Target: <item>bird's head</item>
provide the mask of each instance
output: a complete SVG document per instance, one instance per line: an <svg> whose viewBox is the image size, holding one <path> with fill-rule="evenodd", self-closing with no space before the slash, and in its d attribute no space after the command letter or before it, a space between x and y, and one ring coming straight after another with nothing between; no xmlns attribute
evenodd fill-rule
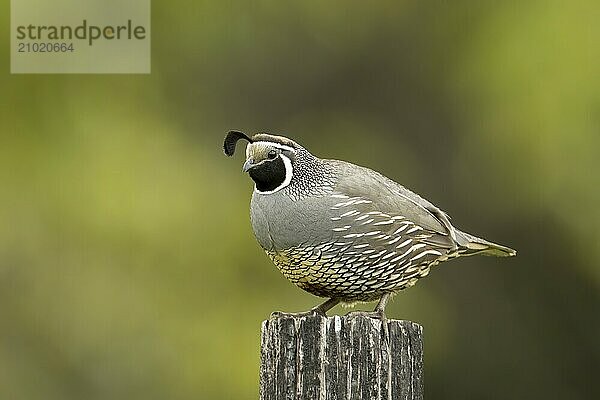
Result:
<svg viewBox="0 0 600 400"><path fill-rule="evenodd" d="M226 155L231 156L234 154L237 142L241 139L248 141L246 149L246 159L243 165L243 171L248 173L255 183L257 191L264 194L269 194L274 193L288 186L292 181L299 151L305 151L301 146L292 140L282 136L277 136L264 133L260 133L255 135L250 138L244 133L236 131L230 131L225 138L223 148Z"/></svg>

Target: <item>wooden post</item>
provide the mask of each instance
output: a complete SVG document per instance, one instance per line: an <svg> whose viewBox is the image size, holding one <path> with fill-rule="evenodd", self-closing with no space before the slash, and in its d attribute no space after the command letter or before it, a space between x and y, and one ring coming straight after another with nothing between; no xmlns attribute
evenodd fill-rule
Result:
<svg viewBox="0 0 600 400"><path fill-rule="evenodd" d="M311 316L296 317L288 316L277 316L263 322L261 336L260 400L305 400L309 399L338 400L397 400L414 399L423 400L423 363L422 326L409 321L388 320L388 338L380 320L361 316L335 316L331 317Z"/></svg>

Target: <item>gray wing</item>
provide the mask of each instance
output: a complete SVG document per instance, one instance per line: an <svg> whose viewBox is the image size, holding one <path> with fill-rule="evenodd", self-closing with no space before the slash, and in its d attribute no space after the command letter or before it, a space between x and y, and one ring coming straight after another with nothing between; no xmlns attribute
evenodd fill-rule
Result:
<svg viewBox="0 0 600 400"><path fill-rule="evenodd" d="M423 230L422 234L426 233L431 236L424 240L442 248L455 250L457 246L455 229L451 224L446 213L425 199L388 178L370 169L341 161L329 160L329 162L336 164L336 169L340 172L334 192L351 198L358 197L370 201L359 207L361 212L378 212L392 216L402 216L404 221L409 221Z"/></svg>

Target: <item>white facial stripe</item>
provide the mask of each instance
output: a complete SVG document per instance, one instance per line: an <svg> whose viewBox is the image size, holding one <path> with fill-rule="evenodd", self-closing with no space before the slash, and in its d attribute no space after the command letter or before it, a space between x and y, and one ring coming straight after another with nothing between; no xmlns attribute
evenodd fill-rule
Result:
<svg viewBox="0 0 600 400"><path fill-rule="evenodd" d="M262 145L270 147L274 147L283 150L295 152L295 148L285 145L284 145L277 143L265 141L257 141L259 142L255 142L252 144L258 145Z"/></svg>
<svg viewBox="0 0 600 400"><path fill-rule="evenodd" d="M283 154L279 154L285 166L286 174L285 179L281 185L274 189L270 191L260 191L255 187L255 191L261 194L272 194L280 190L289 185L292 179L293 173L293 169L291 160Z"/></svg>
<svg viewBox="0 0 600 400"><path fill-rule="evenodd" d="M247 160L250 155L250 150L251 146L267 148L270 147L278 148L278 149L286 151L291 151L295 153L297 153L295 149L289 146L284 145L277 143L272 142L260 141L261 142L257 142L249 143L246 147L246 158Z"/></svg>

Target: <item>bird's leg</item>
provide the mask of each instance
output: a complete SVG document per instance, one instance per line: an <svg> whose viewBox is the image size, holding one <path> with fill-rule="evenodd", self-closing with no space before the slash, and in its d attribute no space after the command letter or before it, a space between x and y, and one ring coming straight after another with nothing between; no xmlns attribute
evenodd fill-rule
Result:
<svg viewBox="0 0 600 400"><path fill-rule="evenodd" d="M351 317L358 316L362 316L381 319L382 321L386 320L385 312L385 308L388 302L390 297L390 293L384 293L381 297L377 305L373 311L352 311L346 314L347 316Z"/></svg>
<svg viewBox="0 0 600 400"><path fill-rule="evenodd" d="M385 337L388 338L389 336L388 328L387 319L385 315L385 307L386 307L391 295L390 293L384 293L381 297L377 305L373 311L353 311L346 314L348 317L352 317L361 316L380 319L383 327Z"/></svg>
<svg viewBox="0 0 600 400"><path fill-rule="evenodd" d="M385 307L386 307L391 295L390 293L385 293L380 299L374 311L379 314L382 320L386 320L385 313Z"/></svg>
<svg viewBox="0 0 600 400"><path fill-rule="evenodd" d="M330 298L330 299L306 312L292 313L279 312L275 312L271 313L271 317L281 317L288 316L293 317L312 316L317 315L321 316L326 317L326 312L338 304L342 300L335 298Z"/></svg>
<svg viewBox="0 0 600 400"><path fill-rule="evenodd" d="M326 316L326 312L333 308L335 306L340 303L340 299L335 298L331 298L329 299L323 303L311 309L310 312L312 312L316 313L320 315Z"/></svg>

